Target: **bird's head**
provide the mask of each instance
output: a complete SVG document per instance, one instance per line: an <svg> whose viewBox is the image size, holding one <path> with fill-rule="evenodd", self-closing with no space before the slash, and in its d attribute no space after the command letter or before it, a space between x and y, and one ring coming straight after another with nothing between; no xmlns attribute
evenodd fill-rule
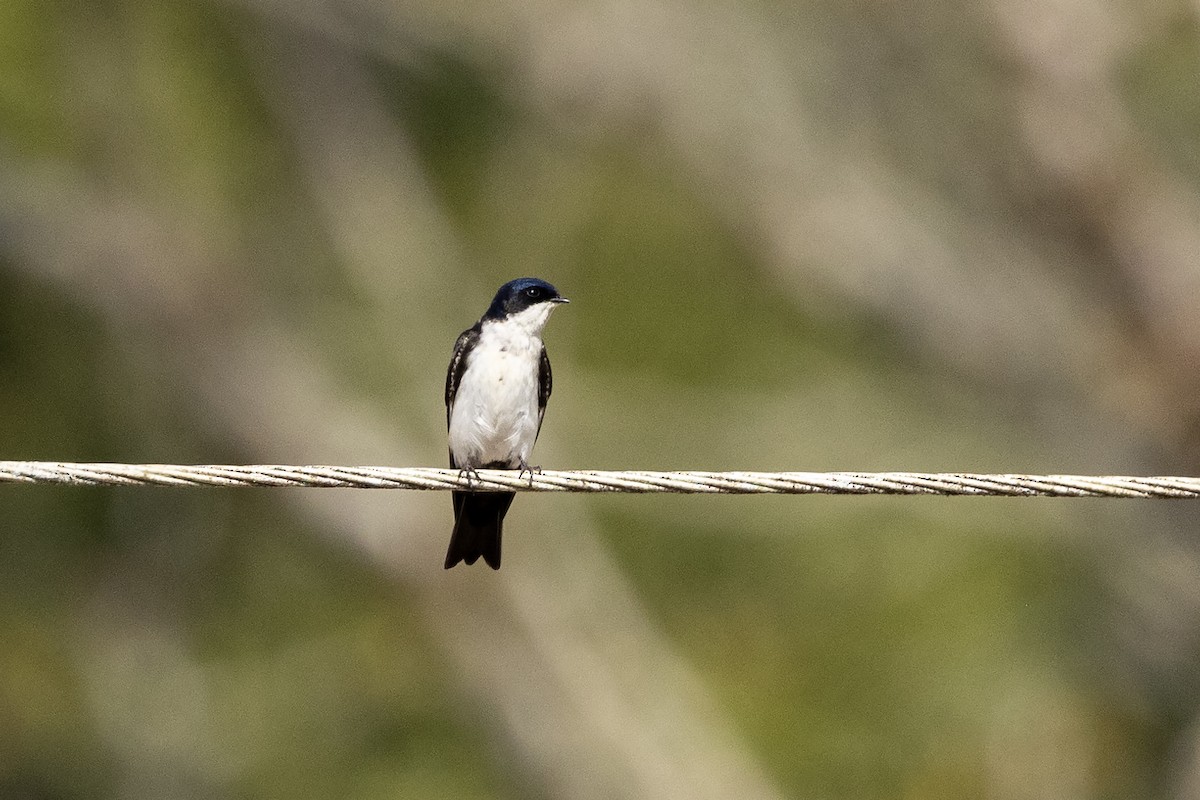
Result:
<svg viewBox="0 0 1200 800"><path fill-rule="evenodd" d="M543 323L555 305L569 302L566 298L562 297L554 286L543 280L535 278L519 278L504 284L497 292L487 312L484 316L485 320L501 320L522 314L540 317Z"/></svg>

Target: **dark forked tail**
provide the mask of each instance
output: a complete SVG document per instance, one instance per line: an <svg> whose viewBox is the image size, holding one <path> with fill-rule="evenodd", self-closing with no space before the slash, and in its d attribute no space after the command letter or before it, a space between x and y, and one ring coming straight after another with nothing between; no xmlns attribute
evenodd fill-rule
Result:
<svg viewBox="0 0 1200 800"><path fill-rule="evenodd" d="M486 492L482 493L452 492L455 522L444 566L447 570L462 561L471 566L480 557L494 569L499 569L501 560L501 541L503 520L516 494L509 492Z"/></svg>

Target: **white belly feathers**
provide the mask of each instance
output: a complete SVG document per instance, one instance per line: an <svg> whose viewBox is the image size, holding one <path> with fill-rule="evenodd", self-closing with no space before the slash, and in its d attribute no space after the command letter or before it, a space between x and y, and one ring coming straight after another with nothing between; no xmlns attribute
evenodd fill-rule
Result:
<svg viewBox="0 0 1200 800"><path fill-rule="evenodd" d="M477 345L470 354L453 402L449 424L449 445L456 467L474 467L499 462L513 468L528 462L538 433L538 380L542 341L530 328L535 326L539 334L548 312L535 321L513 318L502 321L484 321Z"/></svg>

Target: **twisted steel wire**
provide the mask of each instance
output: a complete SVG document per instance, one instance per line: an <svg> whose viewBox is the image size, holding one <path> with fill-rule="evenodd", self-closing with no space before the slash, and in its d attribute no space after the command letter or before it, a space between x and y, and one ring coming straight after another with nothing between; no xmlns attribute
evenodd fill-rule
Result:
<svg viewBox="0 0 1200 800"><path fill-rule="evenodd" d="M451 468L399 468L376 466L185 465L0 461L0 483L123 486L225 487L283 487L497 491L734 494L854 494L1049 497L1099 497L1188 499L1200 497L1200 478L1170 477L894 472L808 472L585 470L548 470L521 473L515 470L481 470L470 474Z"/></svg>

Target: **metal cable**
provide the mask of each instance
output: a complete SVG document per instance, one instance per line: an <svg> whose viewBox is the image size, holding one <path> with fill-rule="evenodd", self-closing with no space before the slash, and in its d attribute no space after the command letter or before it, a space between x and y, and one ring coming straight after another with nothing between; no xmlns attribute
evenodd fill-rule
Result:
<svg viewBox="0 0 1200 800"><path fill-rule="evenodd" d="M532 473L513 470L483 470L470 474L447 468L397 468L377 466L181 465L0 461L0 483L133 486L243 487L298 487L383 489L572 492L782 494L851 494L1158 498L1186 499L1200 497L1200 478L1113 476L889 472L763 472L546 470Z"/></svg>

